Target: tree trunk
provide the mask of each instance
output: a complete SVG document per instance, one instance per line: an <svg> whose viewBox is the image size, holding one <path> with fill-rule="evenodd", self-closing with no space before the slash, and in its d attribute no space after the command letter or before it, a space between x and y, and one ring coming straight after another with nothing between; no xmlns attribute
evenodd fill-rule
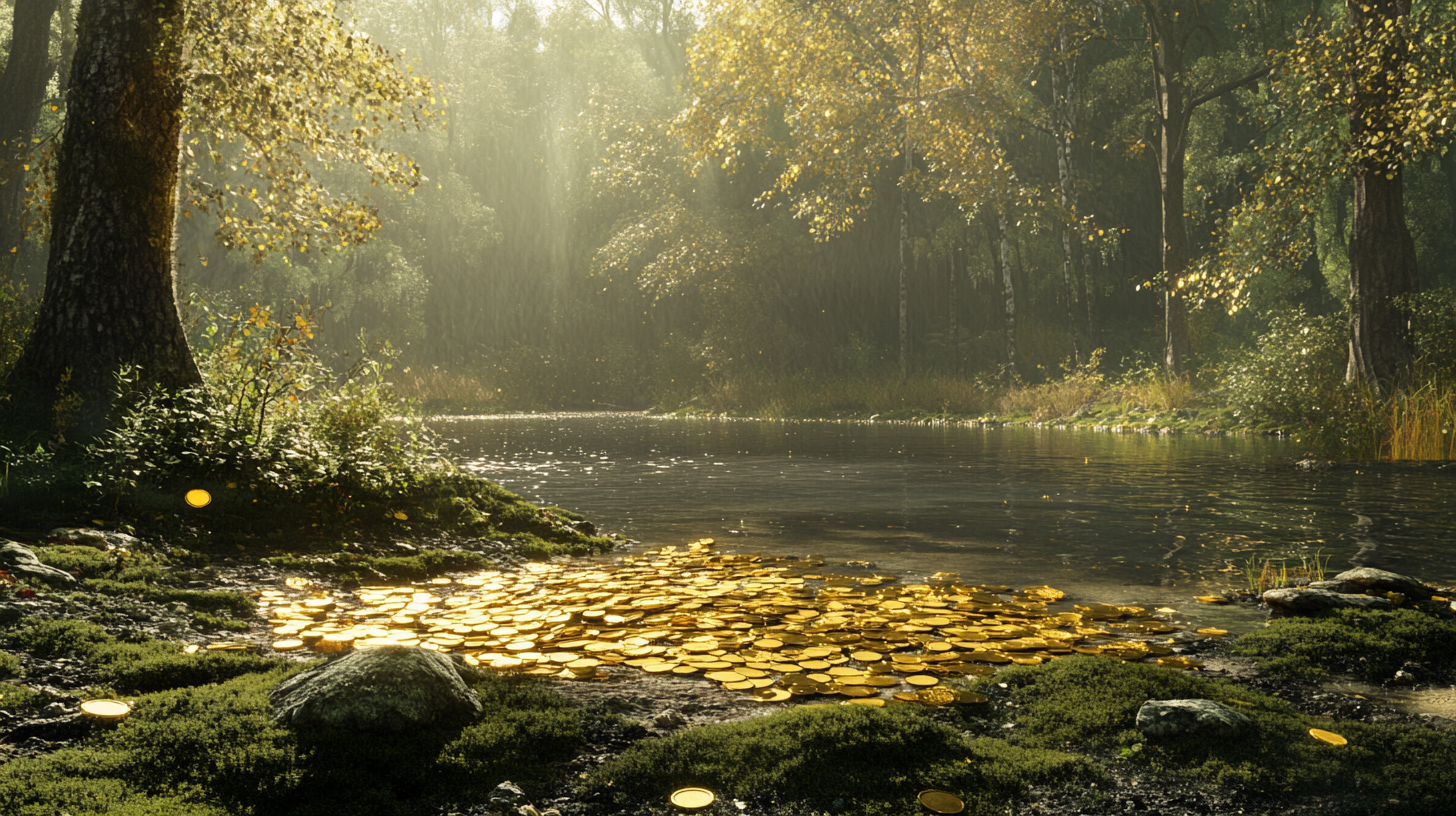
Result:
<svg viewBox="0 0 1456 816"><path fill-rule="evenodd" d="M50 395L69 370L71 387L86 400L88 412L106 406L119 365L136 364L142 382L176 388L200 383L199 372L187 343L176 303L173 246L180 161L182 40L185 0L82 0L67 119L57 166L49 262L42 310L11 379Z"/></svg>
<svg viewBox="0 0 1456 816"><path fill-rule="evenodd" d="M1153 34L1157 119L1159 137L1157 153L1161 207L1162 250L1161 254L1165 301L1165 343L1164 364L1169 374L1182 375L1186 369L1189 350L1186 303L1178 290L1177 281L1185 273L1189 260L1188 240L1183 219L1186 133L1190 115L1183 83L1183 26L1191 24L1191 20L1180 23L1179 17L1191 16L1155 3L1147 5L1150 25Z"/></svg>
<svg viewBox="0 0 1456 816"><path fill-rule="evenodd" d="M1078 236L1076 222L1075 168L1072 141L1075 130L1076 57L1069 54L1068 38L1063 24L1058 33L1058 61L1052 71L1053 111L1057 146L1058 182L1063 219L1059 224L1063 263L1063 300L1065 308L1066 327L1072 346L1073 365L1081 365L1083 354L1081 336L1075 315L1073 238Z"/></svg>
<svg viewBox="0 0 1456 816"><path fill-rule="evenodd" d="M909 249L909 194L906 188L909 183L909 176L913 169L912 156L912 145L907 137L905 152L905 165L902 177L900 203L898 275L899 345L899 361L900 378L902 383L908 379L908 262L907 253Z"/></svg>
<svg viewBox="0 0 1456 816"><path fill-rule="evenodd" d="M951 371L952 376L960 376L962 369L959 342L959 325L958 318L959 302L958 281L963 265L964 254L961 246L956 246L951 251L949 261L949 287L948 298L949 304L948 325Z"/></svg>
<svg viewBox="0 0 1456 816"><path fill-rule="evenodd" d="M1414 352L1408 320L1398 300L1418 290L1418 277L1413 240L1405 220L1402 166L1368 159L1357 166L1354 182L1354 200L1349 247L1350 269L1350 306L1348 379L1381 390L1392 388L1407 379ZM1358 87L1351 101L1350 118L1351 136L1357 142L1370 131L1391 128L1384 100L1395 91L1384 78L1398 74L1404 61L1404 43L1395 37L1378 54L1383 69L1374 85ZM1381 31L1396 18L1410 14L1410 0L1347 0L1348 23L1359 31ZM1367 39L1358 35L1357 44Z"/></svg>
<svg viewBox="0 0 1456 816"><path fill-rule="evenodd" d="M998 194L997 229L1004 298L1004 326L1007 348L1007 372L1013 378L1019 375L1017 358L1015 289L1013 279L1004 200L1004 196Z"/></svg>
<svg viewBox="0 0 1456 816"><path fill-rule="evenodd" d="M4 73L0 75L0 286L10 280L20 244L24 237L23 204L26 175L23 156L36 126L53 66L48 59L51 23L59 0L15 0L11 46Z"/></svg>

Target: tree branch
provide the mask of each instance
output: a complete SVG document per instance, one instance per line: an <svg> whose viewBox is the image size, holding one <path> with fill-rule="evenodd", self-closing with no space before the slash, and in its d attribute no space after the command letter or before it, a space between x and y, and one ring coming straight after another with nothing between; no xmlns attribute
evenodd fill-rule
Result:
<svg viewBox="0 0 1456 816"><path fill-rule="evenodd" d="M1188 103L1185 110L1187 115L1191 115L1195 109L1203 104L1226 94L1240 87L1251 84L1268 74L1270 70L1268 66L1262 66L1249 74L1239 78L1231 80L1216 86Z"/></svg>

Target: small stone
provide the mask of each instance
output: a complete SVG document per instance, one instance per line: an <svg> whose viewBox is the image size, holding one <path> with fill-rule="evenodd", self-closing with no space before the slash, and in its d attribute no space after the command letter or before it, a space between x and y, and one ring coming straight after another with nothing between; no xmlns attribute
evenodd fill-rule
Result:
<svg viewBox="0 0 1456 816"><path fill-rule="evenodd" d="M1223 737L1237 736L1252 723L1245 715L1216 702L1203 699L1182 699L1178 700L1147 701L1140 708L1136 717L1137 728L1148 737L1160 738L1199 733Z"/></svg>
<svg viewBox="0 0 1456 816"><path fill-rule="evenodd" d="M520 787L509 781L504 781L495 787L489 795L489 801L494 804L514 805L525 800L525 793Z"/></svg>
<svg viewBox="0 0 1456 816"><path fill-rule="evenodd" d="M655 727L662 730L673 730L688 726L688 719L680 712L674 709L667 709L654 716L652 722Z"/></svg>
<svg viewBox="0 0 1456 816"><path fill-rule="evenodd" d="M1416 677L1412 673L1402 670L1396 672L1391 682L1395 685L1408 686L1415 685L1417 681Z"/></svg>
<svg viewBox="0 0 1456 816"><path fill-rule="evenodd" d="M1263 594L1262 601L1269 606L1273 615L1307 614L1342 608L1356 608L1386 610L1395 608L1389 600L1365 595L1339 593L1311 586L1307 588L1289 588L1269 590Z"/></svg>
<svg viewBox="0 0 1456 816"><path fill-rule="evenodd" d="M51 584L67 585L76 583L75 577L63 571L41 563L32 550L12 541L0 540L0 568L19 578L28 578Z"/></svg>

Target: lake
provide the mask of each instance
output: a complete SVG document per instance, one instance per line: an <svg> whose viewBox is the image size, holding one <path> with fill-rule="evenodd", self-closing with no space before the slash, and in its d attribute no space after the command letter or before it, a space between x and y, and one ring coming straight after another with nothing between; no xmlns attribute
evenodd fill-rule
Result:
<svg viewBox="0 0 1456 816"><path fill-rule="evenodd" d="M1456 468L1430 464L1347 464L1309 472L1294 466L1305 452L1293 443L1266 437L1206 437L1007 427L649 417L638 414L541 414L440 418L431 422L465 466L534 501L580 511L600 526L653 547L712 537L726 550L822 556L830 567L869 561L872 570L916 581L936 572L955 572L964 582L1057 586L1081 600L1177 606L1199 620L1237 625L1253 620L1250 611L1196 604L1192 596L1245 585L1244 567L1273 558L1293 567L1320 557L1331 575L1356 563L1407 573L1430 581L1455 582Z"/></svg>

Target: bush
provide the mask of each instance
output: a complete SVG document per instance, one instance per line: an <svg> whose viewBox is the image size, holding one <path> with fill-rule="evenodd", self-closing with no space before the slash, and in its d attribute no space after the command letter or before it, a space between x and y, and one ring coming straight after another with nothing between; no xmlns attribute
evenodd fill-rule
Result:
<svg viewBox="0 0 1456 816"><path fill-rule="evenodd" d="M1340 315L1312 316L1296 309L1270 315L1268 328L1257 340L1255 347L1235 357L1228 368L1227 383L1228 400L1255 421L1278 426L1314 429L1337 427L1345 423L1351 398L1345 385L1346 331L1345 319Z"/></svg>

